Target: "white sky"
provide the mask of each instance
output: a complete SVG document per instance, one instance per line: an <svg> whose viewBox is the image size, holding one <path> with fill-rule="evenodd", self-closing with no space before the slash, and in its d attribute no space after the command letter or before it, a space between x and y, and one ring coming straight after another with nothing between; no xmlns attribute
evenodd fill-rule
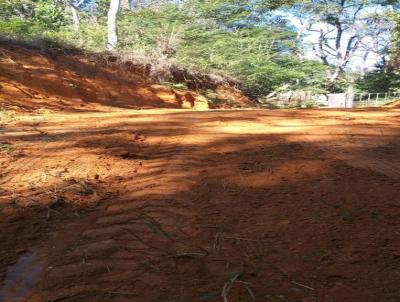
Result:
<svg viewBox="0 0 400 302"><path fill-rule="evenodd" d="M364 67L362 64L362 57L363 53L361 51L357 51L349 63L348 68L355 71L360 71L363 67L369 70L373 69L376 64L380 60L379 56L373 53L370 53L365 65ZM317 32L307 32L303 42L307 45L305 49L305 57L311 59L318 59L313 50L311 45L317 43L319 35ZM299 19L293 15L289 13L285 13L285 16L288 21L298 29L302 28L301 27L301 23ZM343 36L343 42L342 44L345 48L347 41L350 37L352 33L345 33ZM326 24L314 24L313 29L317 29L326 28Z"/></svg>

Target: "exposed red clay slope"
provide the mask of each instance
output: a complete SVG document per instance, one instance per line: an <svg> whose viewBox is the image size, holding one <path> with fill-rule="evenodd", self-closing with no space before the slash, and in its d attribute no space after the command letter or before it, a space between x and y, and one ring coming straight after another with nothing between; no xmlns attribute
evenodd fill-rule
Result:
<svg viewBox="0 0 400 302"><path fill-rule="evenodd" d="M105 59L97 62L81 54L77 55L55 54L49 55L35 50L17 46L10 46L0 45L0 102L4 105L17 107L28 111L43 108L66 111L108 111L118 109L182 108L208 109L208 101L194 90L177 90L150 82L148 75L148 71L141 67L127 65L120 68L108 67ZM249 100L238 91L231 87L219 87L216 92L221 101L219 107L236 106L243 107L251 105Z"/></svg>

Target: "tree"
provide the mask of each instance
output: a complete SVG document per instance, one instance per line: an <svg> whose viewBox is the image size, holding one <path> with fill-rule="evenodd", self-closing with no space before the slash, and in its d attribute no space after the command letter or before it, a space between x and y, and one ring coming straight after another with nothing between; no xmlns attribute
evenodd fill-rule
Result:
<svg viewBox="0 0 400 302"><path fill-rule="evenodd" d="M80 19L78 11L80 6L83 4L84 0L79 0L78 2L70 1L72 0L67 0L66 3L66 5L70 8L73 22L73 26L75 30L75 31L79 32L80 28Z"/></svg>
<svg viewBox="0 0 400 302"><path fill-rule="evenodd" d="M124 0L29 0L6 0L16 5L6 5L7 13L1 10L2 1L0 0L0 33L13 32L15 37L31 40L43 37L47 39L55 39L59 42L85 48L89 50L102 51L107 44L107 49L127 52L134 58L146 62L151 62L151 72L161 80L170 81L174 72L181 69L193 70L235 78L241 87L253 98L261 98L282 87L293 90L310 89L322 91L326 88L325 76L326 68L320 61L309 60L306 56L298 61L298 35L295 29L286 19L279 16L280 12L272 12L276 7L280 10L287 9L293 1L263 0ZM63 3L57 10L65 16L59 20L52 15L54 3ZM24 25L20 31L16 31L16 23ZM70 5L76 9L75 14ZM54 24L62 24L55 28Z"/></svg>
<svg viewBox="0 0 400 302"><path fill-rule="evenodd" d="M364 34L365 38L360 41L360 46L361 68L360 67L361 76L364 76L367 71L367 62L368 58L372 55L378 59L383 69L385 70L389 69L391 47L392 41L391 36L391 32L393 27L393 23L389 16L385 16L382 12L370 12L364 17L364 21L367 26L366 26Z"/></svg>
<svg viewBox="0 0 400 302"><path fill-rule="evenodd" d="M108 12L107 25L107 49L111 51L115 49L116 48L118 43L117 24L117 17L120 6L120 0L111 0Z"/></svg>
<svg viewBox="0 0 400 302"><path fill-rule="evenodd" d="M359 55L366 60L369 52L373 49L371 45L376 45L384 42L370 41L372 37L381 39L385 39L382 33L384 23L378 21L385 16L376 8L380 5L376 2L363 0L310 0L302 3L296 6L295 14L297 13L299 20L308 33L317 37L312 46L316 56L328 67L328 77L333 87L338 79L345 71L352 59ZM374 10L373 16L370 14Z"/></svg>
<svg viewBox="0 0 400 302"><path fill-rule="evenodd" d="M386 70L386 66L382 65L377 65L377 69L372 71L368 73L363 77L357 80L355 84L356 84L356 88L360 91L385 92L399 92L400 82L400 75L394 71L390 71Z"/></svg>
<svg viewBox="0 0 400 302"><path fill-rule="evenodd" d="M400 71L400 13L397 13L393 15L393 20L394 24L392 34L392 47L391 56L392 54L391 60L391 64L392 68L398 71Z"/></svg>
<svg viewBox="0 0 400 302"><path fill-rule="evenodd" d="M373 47L372 51L375 51L381 58L381 60L374 70L362 75L356 82L356 88L361 91L397 92L399 92L400 84L400 76L399 72L400 68L400 53L399 49L400 43L400 26L399 28L400 14L394 4L393 6L393 10L389 11L387 18L374 22L388 24L388 26L382 28L386 31L379 31L379 37L375 37L375 44L370 44L370 47ZM389 40L385 37L389 36ZM383 40L381 36L385 38Z"/></svg>

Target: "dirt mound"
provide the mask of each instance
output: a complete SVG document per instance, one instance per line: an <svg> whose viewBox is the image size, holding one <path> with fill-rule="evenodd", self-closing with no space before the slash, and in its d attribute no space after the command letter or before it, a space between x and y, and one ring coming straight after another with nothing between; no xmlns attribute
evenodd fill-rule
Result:
<svg viewBox="0 0 400 302"><path fill-rule="evenodd" d="M398 101L395 101L383 107L394 108L400 108L400 100L396 100Z"/></svg>
<svg viewBox="0 0 400 302"><path fill-rule="evenodd" d="M163 85L158 84L149 76L149 67L145 65L139 65L128 62L119 65L115 65L115 58L109 55L89 55L81 53L66 54L61 52L55 53L47 53L31 48L14 45L0 45L0 102L8 107L15 107L29 111L41 108L68 111L107 111L117 109L182 108L208 109L199 91L193 90L179 90ZM216 93L220 101L219 105L212 104L213 108L230 106L241 107L250 105L250 101L233 88L229 87L224 90L233 91L233 101L229 99L229 104L225 104L226 96Z"/></svg>

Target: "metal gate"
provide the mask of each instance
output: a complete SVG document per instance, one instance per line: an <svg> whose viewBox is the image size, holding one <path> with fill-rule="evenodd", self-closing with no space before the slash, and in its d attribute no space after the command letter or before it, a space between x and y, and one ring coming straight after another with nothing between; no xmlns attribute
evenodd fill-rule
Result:
<svg viewBox="0 0 400 302"><path fill-rule="evenodd" d="M353 108L353 103L354 95L351 93L339 93L335 94L329 94L327 95L328 99L328 107L331 108Z"/></svg>

